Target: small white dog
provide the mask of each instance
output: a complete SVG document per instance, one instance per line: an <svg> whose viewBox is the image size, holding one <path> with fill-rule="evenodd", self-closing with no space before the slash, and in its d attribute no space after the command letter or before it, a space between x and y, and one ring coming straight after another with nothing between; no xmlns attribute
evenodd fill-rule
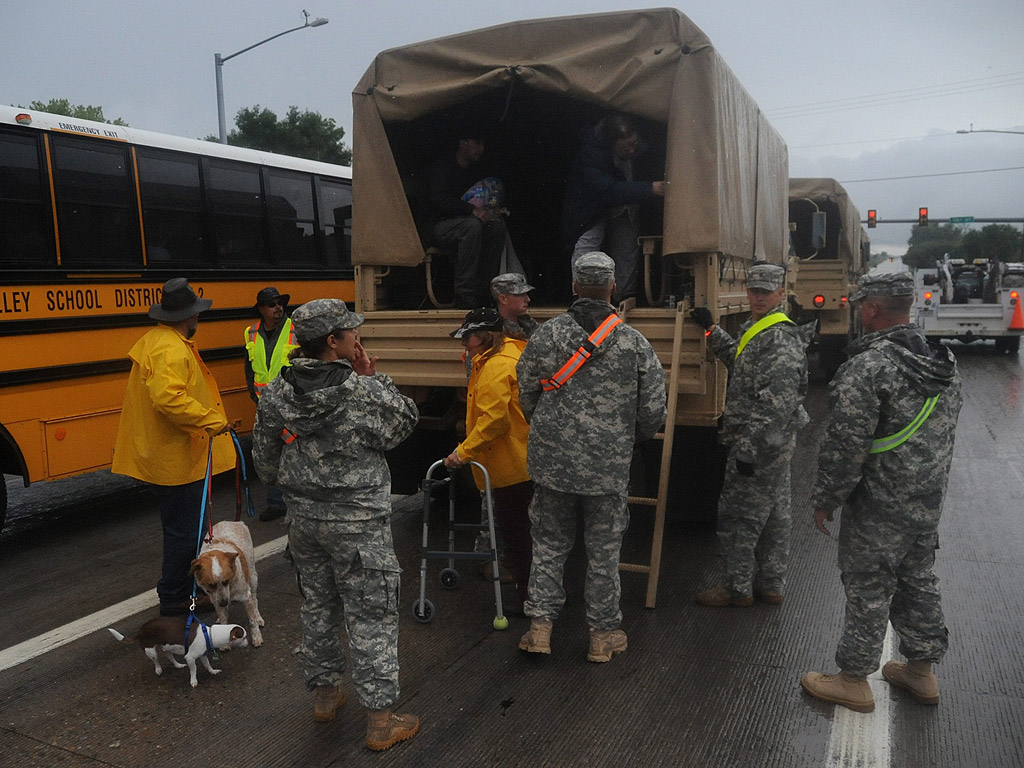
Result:
<svg viewBox="0 0 1024 768"><path fill-rule="evenodd" d="M264 626L264 621L260 614L256 595L258 582L253 545L251 535L245 523L224 521L213 526L213 540L203 544L200 554L191 564L189 573L209 597L216 611L218 624L228 624L228 607L232 601L245 603L250 626L252 645L257 648L263 641L260 627Z"/></svg>
<svg viewBox="0 0 1024 768"><path fill-rule="evenodd" d="M193 622L189 628L188 647L185 646L185 621L182 617L160 616L146 622L132 639L143 648L147 656L153 661L156 674L161 676L162 672L158 651L163 651L174 668L188 667L190 672L190 684L193 688L198 685L196 659L199 659L211 675L219 674L221 670L212 668L207 652L207 640L198 621ZM240 625L217 624L208 626L209 644L213 649L243 648L248 645L246 630ZM112 628L106 628L120 642L124 642L126 637ZM172 654L184 655L185 664L177 661Z"/></svg>

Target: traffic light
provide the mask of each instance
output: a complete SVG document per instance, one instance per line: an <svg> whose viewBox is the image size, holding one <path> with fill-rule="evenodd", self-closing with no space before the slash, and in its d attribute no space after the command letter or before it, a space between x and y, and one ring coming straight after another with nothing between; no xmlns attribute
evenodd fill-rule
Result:
<svg viewBox="0 0 1024 768"><path fill-rule="evenodd" d="M928 207L919 207L919 226L928 226Z"/></svg>
<svg viewBox="0 0 1024 768"><path fill-rule="evenodd" d="M867 228L876 228L877 224L877 212L873 209L869 209L868 211Z"/></svg>

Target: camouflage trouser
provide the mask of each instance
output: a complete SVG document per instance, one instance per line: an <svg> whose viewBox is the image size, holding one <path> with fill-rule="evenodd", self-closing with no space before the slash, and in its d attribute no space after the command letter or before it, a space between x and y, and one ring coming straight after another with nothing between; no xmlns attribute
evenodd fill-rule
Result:
<svg viewBox="0 0 1024 768"><path fill-rule="evenodd" d="M298 652L307 688L340 684L345 670L345 653L341 638L341 625L345 625L352 659L352 680L361 704L375 710L391 708L399 697L397 646L400 569L393 548L392 535L388 517L357 523L325 522L296 516L290 523L289 548L301 577L305 599L301 607L302 641Z"/></svg>
<svg viewBox="0 0 1024 768"><path fill-rule="evenodd" d="M725 586L735 596L750 597L755 586L761 590L783 593L790 553L792 520L791 505L791 464L795 443L795 433L787 443L755 464L754 476L746 477L736 472L735 449L729 452L723 489L719 500L717 534L725 572Z"/></svg>
<svg viewBox="0 0 1024 768"><path fill-rule="evenodd" d="M948 632L944 622L937 576L933 572L938 539L937 533L921 534L902 533L894 528L863 530L844 512L839 539L839 563L847 597L844 632L836 652L836 661L840 669L858 676L866 676L878 670L887 624L890 620L900 640L900 652L908 659L939 663L948 648Z"/></svg>
<svg viewBox="0 0 1024 768"><path fill-rule="evenodd" d="M584 535L588 564L585 586L586 613L588 625L600 630L617 629L621 622L619 564L622 536L628 525L629 517L625 494L590 496L564 493L536 484L529 510L533 543L533 560L530 574L529 597L525 604L525 615L533 617L557 617L567 597L563 586L564 564L575 542L577 521L576 505L579 500L583 511Z"/></svg>

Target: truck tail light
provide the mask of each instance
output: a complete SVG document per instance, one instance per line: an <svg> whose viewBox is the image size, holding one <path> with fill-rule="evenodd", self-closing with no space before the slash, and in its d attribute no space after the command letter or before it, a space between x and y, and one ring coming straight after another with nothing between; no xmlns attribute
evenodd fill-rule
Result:
<svg viewBox="0 0 1024 768"><path fill-rule="evenodd" d="M823 307L825 302L825 297L822 295L815 295L813 299L814 306L817 308Z"/></svg>
<svg viewBox="0 0 1024 768"><path fill-rule="evenodd" d="M925 305L931 305L933 293L927 290L924 294L924 301Z"/></svg>
<svg viewBox="0 0 1024 768"><path fill-rule="evenodd" d="M1013 306L1017 304L1019 297L1018 291L1011 291L1010 296L1010 305Z"/></svg>

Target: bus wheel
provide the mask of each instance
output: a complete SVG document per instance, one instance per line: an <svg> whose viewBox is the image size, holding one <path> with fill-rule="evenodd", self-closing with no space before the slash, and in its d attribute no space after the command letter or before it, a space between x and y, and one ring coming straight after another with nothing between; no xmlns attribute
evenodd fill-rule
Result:
<svg viewBox="0 0 1024 768"><path fill-rule="evenodd" d="M7 507L8 497L6 484L1 473L0 475L0 531L2 531L4 526L7 512Z"/></svg>

